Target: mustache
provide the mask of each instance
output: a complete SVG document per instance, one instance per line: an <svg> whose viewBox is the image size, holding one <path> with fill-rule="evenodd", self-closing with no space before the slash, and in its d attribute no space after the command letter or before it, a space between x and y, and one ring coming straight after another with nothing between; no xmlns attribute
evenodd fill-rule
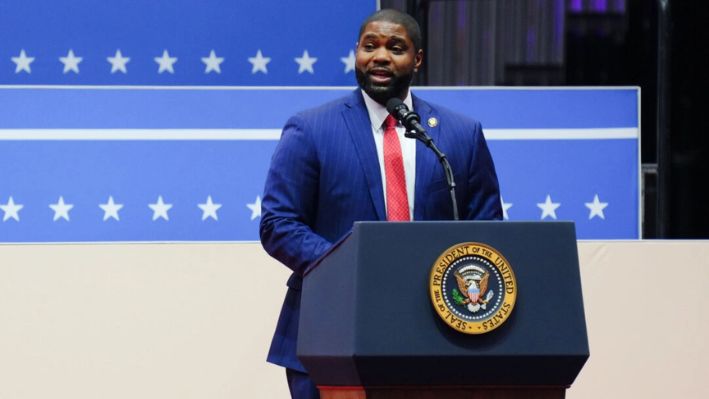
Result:
<svg viewBox="0 0 709 399"><path fill-rule="evenodd" d="M377 66L370 69L364 70L357 68L355 70L355 76L359 87L365 91L369 96L377 102L383 105L392 97L398 97L404 95L408 89L413 77L413 73L396 74L387 67ZM391 72L389 83L385 84L374 83L372 71L378 71L381 73Z"/></svg>
<svg viewBox="0 0 709 399"><path fill-rule="evenodd" d="M377 74L394 75L394 73L391 69L384 67L372 67L366 71L366 73L371 75L373 74Z"/></svg>

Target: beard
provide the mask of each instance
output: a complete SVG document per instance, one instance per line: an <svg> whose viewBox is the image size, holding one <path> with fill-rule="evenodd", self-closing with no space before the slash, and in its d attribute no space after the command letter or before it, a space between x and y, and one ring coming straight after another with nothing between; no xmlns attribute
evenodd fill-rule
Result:
<svg viewBox="0 0 709 399"><path fill-rule="evenodd" d="M362 89L374 100L378 103L384 105L390 98L397 97L403 100L413 79L413 70L403 75L392 75L388 84L384 85L372 82L370 75L355 67L355 72L358 85Z"/></svg>

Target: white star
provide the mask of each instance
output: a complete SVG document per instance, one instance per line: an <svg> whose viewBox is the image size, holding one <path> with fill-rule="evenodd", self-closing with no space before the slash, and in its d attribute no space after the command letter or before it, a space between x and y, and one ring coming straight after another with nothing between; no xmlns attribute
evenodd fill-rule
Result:
<svg viewBox="0 0 709 399"><path fill-rule="evenodd" d="M109 196L108 202L104 204L99 204L99 206L104 212L103 220L105 223L110 217L118 221L120 220L119 216L118 211L123 208L124 204L116 204L112 196Z"/></svg>
<svg viewBox="0 0 709 399"><path fill-rule="evenodd" d="M253 203L249 203L246 205L251 211L251 220L255 220L257 218L261 217L261 199L258 195Z"/></svg>
<svg viewBox="0 0 709 399"><path fill-rule="evenodd" d="M164 203L162 196L159 196L157 202L153 204L148 205L153 211L153 215L152 220L154 221L158 219L158 218L162 218L167 221L169 220L168 213L167 215L168 210L172 208L173 205Z"/></svg>
<svg viewBox="0 0 709 399"><path fill-rule="evenodd" d="M600 217L600 218L605 220L605 216L603 211L609 204L605 202L600 202L598 195L596 194L594 197L593 202L589 203L585 203L585 206L590 209L589 220L596 216Z"/></svg>
<svg viewBox="0 0 709 399"><path fill-rule="evenodd" d="M265 74L268 74L267 65L272 59L268 57L263 57L261 50L259 49L255 57L249 57L248 60L252 65L252 75L259 71Z"/></svg>
<svg viewBox="0 0 709 399"><path fill-rule="evenodd" d="M553 203L551 200L550 195L547 195L544 203L537 203L537 206L542 210L542 214L540 219L544 219L548 216L555 220L558 219L555 212L557 208L562 204L558 203Z"/></svg>
<svg viewBox="0 0 709 399"><path fill-rule="evenodd" d="M513 205L513 203L508 203L504 202L504 200L501 196L501 203L503 211L503 219L505 220L509 220L508 211Z"/></svg>
<svg viewBox="0 0 709 399"><path fill-rule="evenodd" d="M314 57L310 57L308 51L304 49L303 55L294 59L299 65L298 73L301 74L307 70L310 74L314 74L313 65L318 59Z"/></svg>
<svg viewBox="0 0 709 399"><path fill-rule="evenodd" d="M79 69L78 64L84 59L81 57L76 57L72 49L70 49L66 57L59 57L59 59L64 65L63 73L65 74L71 71L77 74L79 73Z"/></svg>
<svg viewBox="0 0 709 399"><path fill-rule="evenodd" d="M64 201L63 196L60 196L58 202L54 204L50 204L49 207L54 211L54 215L53 220L55 222L60 219L65 219L63 220L70 221L69 215L69 211L75 206L72 204L66 204Z"/></svg>
<svg viewBox="0 0 709 399"><path fill-rule="evenodd" d="M347 73L355 70L355 55L353 50L350 50L349 55L346 57L341 57L340 59L345 65L344 73Z"/></svg>
<svg viewBox="0 0 709 399"><path fill-rule="evenodd" d="M214 71L220 74L221 72L220 68L220 64L224 61L224 57L216 57L215 51L211 50L209 57L202 57L201 60L206 66L205 70L205 74Z"/></svg>
<svg viewBox="0 0 709 399"><path fill-rule="evenodd" d="M206 203L196 205L203 211L202 217L202 221L206 220L209 216L215 220L218 220L217 214L217 210L222 207L222 204L217 204L213 203L211 196L208 196Z"/></svg>
<svg viewBox="0 0 709 399"><path fill-rule="evenodd" d="M21 204L15 204L11 195L8 201L5 205L0 205L0 209L4 211L3 223L11 218L18 222L19 222L19 211L25 206Z"/></svg>
<svg viewBox="0 0 709 399"><path fill-rule="evenodd" d="M155 62L159 64L158 73L162 73L167 70L169 73L174 74L173 64L177 61L177 57L170 57L168 51L165 49L161 57L154 57Z"/></svg>
<svg viewBox="0 0 709 399"><path fill-rule="evenodd" d="M20 55L16 57L11 57L11 59L16 65L15 74L20 73L18 72L24 71L30 75L31 72L30 64L36 59L33 57L28 57L24 49L21 49Z"/></svg>
<svg viewBox="0 0 709 399"><path fill-rule="evenodd" d="M119 71L125 74L127 73L126 64L130 61L130 57L124 57L119 48L113 57L107 57L107 61L111 64L111 72L112 74Z"/></svg>

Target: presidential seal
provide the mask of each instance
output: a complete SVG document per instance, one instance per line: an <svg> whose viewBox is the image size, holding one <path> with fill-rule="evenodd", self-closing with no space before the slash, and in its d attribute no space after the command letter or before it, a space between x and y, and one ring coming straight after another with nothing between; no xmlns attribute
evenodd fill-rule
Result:
<svg viewBox="0 0 709 399"><path fill-rule="evenodd" d="M503 324L510 315L514 307L517 291L515 276L509 263L500 252L489 246L481 243L468 242L458 244L447 249L436 261L431 271L429 288L432 302L435 310L445 323L456 330L468 334L481 334L489 332Z"/></svg>

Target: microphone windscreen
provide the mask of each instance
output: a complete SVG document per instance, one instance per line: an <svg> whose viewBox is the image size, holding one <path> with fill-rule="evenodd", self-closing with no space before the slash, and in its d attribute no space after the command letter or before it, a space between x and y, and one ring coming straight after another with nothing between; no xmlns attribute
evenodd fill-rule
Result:
<svg viewBox="0 0 709 399"><path fill-rule="evenodd" d="M408 111L408 107L404 104L402 100L397 97L392 97L387 101L386 106L387 111L391 114L392 114L396 115L398 110L402 105L406 111Z"/></svg>

